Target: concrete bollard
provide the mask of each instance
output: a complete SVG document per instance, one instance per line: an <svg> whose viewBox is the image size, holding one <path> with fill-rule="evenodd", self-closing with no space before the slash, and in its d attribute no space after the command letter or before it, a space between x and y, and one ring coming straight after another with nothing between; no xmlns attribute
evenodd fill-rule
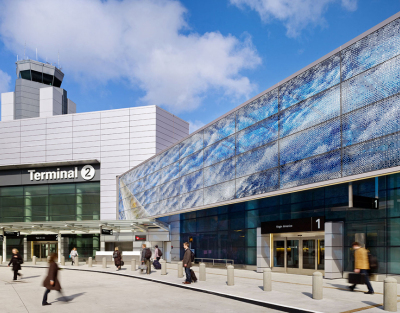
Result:
<svg viewBox="0 0 400 313"><path fill-rule="evenodd" d="M206 281L206 268L205 263L200 263L199 268L199 281Z"/></svg>
<svg viewBox="0 0 400 313"><path fill-rule="evenodd" d="M61 265L64 266L65 266L65 256L61 256Z"/></svg>
<svg viewBox="0 0 400 313"><path fill-rule="evenodd" d="M271 269L269 268L265 268L263 272L263 290L266 291L272 291L272 280Z"/></svg>
<svg viewBox="0 0 400 313"><path fill-rule="evenodd" d="M312 281L312 293L313 299L318 300L322 300L323 298L323 277L322 273L318 272L314 272L313 274Z"/></svg>
<svg viewBox="0 0 400 313"><path fill-rule="evenodd" d="M106 257L103 257L102 260L102 268L107 268L107 264Z"/></svg>
<svg viewBox="0 0 400 313"><path fill-rule="evenodd" d="M161 265L161 275L166 275L167 273L167 264L165 260L162 260L160 261Z"/></svg>
<svg viewBox="0 0 400 313"><path fill-rule="evenodd" d="M88 262L88 267L92 267L92 257L89 257Z"/></svg>
<svg viewBox="0 0 400 313"><path fill-rule="evenodd" d="M51 261L50 260L50 256L47 256L47 262Z"/></svg>
<svg viewBox="0 0 400 313"><path fill-rule="evenodd" d="M75 258L74 264L75 266L79 266L79 258L77 255Z"/></svg>
<svg viewBox="0 0 400 313"><path fill-rule="evenodd" d="M395 278L389 277L384 280L384 290L383 309L386 311L393 312L397 312L397 281Z"/></svg>
<svg viewBox="0 0 400 313"><path fill-rule="evenodd" d="M0 266L3 262L2 256L1 255L0 258Z"/></svg>
<svg viewBox="0 0 400 313"><path fill-rule="evenodd" d="M233 286L234 284L234 266L230 265L227 268L227 285L229 286Z"/></svg>
<svg viewBox="0 0 400 313"><path fill-rule="evenodd" d="M184 262L180 261L178 263L178 278L182 278L183 276L183 263Z"/></svg>
<svg viewBox="0 0 400 313"><path fill-rule="evenodd" d="M32 259L32 264L35 265L36 265L36 256L33 256Z"/></svg>
<svg viewBox="0 0 400 313"><path fill-rule="evenodd" d="M136 259L133 258L131 261L131 271L136 271Z"/></svg>

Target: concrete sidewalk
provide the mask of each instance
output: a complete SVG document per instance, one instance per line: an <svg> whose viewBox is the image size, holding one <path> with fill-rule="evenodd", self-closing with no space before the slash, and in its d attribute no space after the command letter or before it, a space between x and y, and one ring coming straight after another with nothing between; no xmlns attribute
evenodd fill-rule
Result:
<svg viewBox="0 0 400 313"><path fill-rule="evenodd" d="M314 312L350 313L355 312L383 312L383 282L371 282L375 291L375 295L365 295L366 286L360 284L354 293L347 290L348 282L344 279L324 280L324 300L312 300L312 276L272 273L272 292L263 292L262 273L246 270L235 270L235 286L226 286L226 269L206 268L207 277L205 282L199 282L189 285L182 285L183 278L177 278L177 264L167 264L167 275L161 275L161 271L153 269L151 275L142 274L138 271L131 271L131 265L126 263L122 270L116 271L115 267L110 265L104 270L101 265L97 264L90 268L85 264L81 263L79 267L67 265L62 267L70 270L103 272L118 275L129 276L161 283L166 283L178 287L216 294L242 298L244 302L251 300L272 304L286 308L296 308ZM195 274L199 277L199 267L194 267ZM46 266L46 263L38 263L36 267ZM26 262L24 266L30 266ZM400 302L398 308L400 309Z"/></svg>

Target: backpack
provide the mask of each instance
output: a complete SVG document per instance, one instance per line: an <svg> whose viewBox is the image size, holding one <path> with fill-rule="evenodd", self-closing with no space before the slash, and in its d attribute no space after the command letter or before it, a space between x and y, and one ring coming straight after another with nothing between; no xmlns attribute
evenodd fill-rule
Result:
<svg viewBox="0 0 400 313"><path fill-rule="evenodd" d="M158 255L160 258L163 254L162 251L158 248Z"/></svg>
<svg viewBox="0 0 400 313"><path fill-rule="evenodd" d="M117 251L114 251L113 256L113 258L117 258L118 256L118 255Z"/></svg>
<svg viewBox="0 0 400 313"><path fill-rule="evenodd" d="M368 253L368 258L370 270L372 272L376 272L378 268L378 261L377 257L373 255L370 253Z"/></svg>
<svg viewBox="0 0 400 313"><path fill-rule="evenodd" d="M150 249L148 248L146 248L145 251L145 259L150 259L152 255L152 253Z"/></svg>
<svg viewBox="0 0 400 313"><path fill-rule="evenodd" d="M191 252L191 262L194 262L195 256L194 252L192 250Z"/></svg>

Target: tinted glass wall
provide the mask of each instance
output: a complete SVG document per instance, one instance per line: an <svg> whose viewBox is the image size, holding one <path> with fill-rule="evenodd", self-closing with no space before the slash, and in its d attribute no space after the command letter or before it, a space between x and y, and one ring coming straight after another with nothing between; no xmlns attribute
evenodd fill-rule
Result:
<svg viewBox="0 0 400 313"><path fill-rule="evenodd" d="M379 210L353 209L348 208L348 183L267 198L186 213L180 215L180 237L181 243L189 241L189 237L193 238L192 246L198 258L209 258L232 259L238 264L256 265L256 228L261 226L261 222L294 219L316 216L325 216L325 221L343 221L345 230L345 271L353 270L353 253L350 246L355 240L355 234L361 233L366 235L366 247L379 259L379 273L385 273L400 274L400 266L398 261L400 256L400 174L379 177L353 182L353 194L362 196L371 197L379 196Z"/></svg>
<svg viewBox="0 0 400 313"><path fill-rule="evenodd" d="M61 184L0 187L0 223L17 222L56 221L89 220L96 220L100 219L100 182L88 182L84 183Z"/></svg>
<svg viewBox="0 0 400 313"><path fill-rule="evenodd" d="M203 206L302 185L334 179L400 165L399 123L400 117L400 20L396 20L342 50L260 97L120 177L120 193L119 210L121 219L156 215Z"/></svg>

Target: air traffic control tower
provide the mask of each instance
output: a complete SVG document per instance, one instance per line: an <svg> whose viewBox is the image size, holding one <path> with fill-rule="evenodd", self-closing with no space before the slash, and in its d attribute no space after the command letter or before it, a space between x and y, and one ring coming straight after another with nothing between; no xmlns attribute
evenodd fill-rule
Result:
<svg viewBox="0 0 400 313"><path fill-rule="evenodd" d="M67 91L61 88L64 74L60 69L50 64L27 59L16 62L16 71L17 77L15 85L15 92L1 93L1 106L2 104L1 117L2 121L22 119L37 117L46 117L65 114L76 113L76 104L67 98Z"/></svg>

